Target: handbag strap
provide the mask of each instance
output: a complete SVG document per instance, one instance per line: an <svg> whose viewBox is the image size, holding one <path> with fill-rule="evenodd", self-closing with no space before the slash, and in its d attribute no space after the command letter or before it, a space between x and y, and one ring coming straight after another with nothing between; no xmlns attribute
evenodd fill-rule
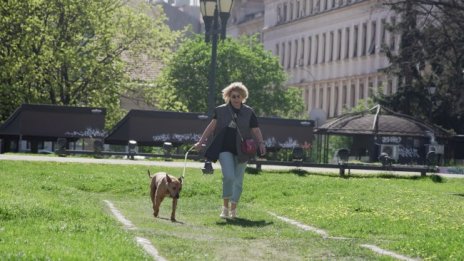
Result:
<svg viewBox="0 0 464 261"><path fill-rule="evenodd" d="M244 140L238 125L237 121L236 120L236 116L237 118L236 114L233 113L231 107L229 107L230 106L232 105L229 105L228 108L231 114L233 122L234 120L236 127L236 128L242 142Z"/></svg>

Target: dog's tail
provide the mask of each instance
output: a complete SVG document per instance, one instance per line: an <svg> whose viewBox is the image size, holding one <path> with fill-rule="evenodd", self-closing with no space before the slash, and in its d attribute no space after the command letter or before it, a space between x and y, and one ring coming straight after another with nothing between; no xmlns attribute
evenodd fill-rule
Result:
<svg viewBox="0 0 464 261"><path fill-rule="evenodd" d="M151 174L148 168L147 173L149 178L152 178Z"/></svg>

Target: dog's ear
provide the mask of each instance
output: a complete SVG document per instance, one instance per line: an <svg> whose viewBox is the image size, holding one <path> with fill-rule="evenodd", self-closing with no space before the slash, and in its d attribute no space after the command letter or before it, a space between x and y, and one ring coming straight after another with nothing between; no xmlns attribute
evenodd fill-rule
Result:
<svg viewBox="0 0 464 261"><path fill-rule="evenodd" d="M172 179L168 176L170 175L166 174L166 178L168 183L171 183L172 181Z"/></svg>
<svg viewBox="0 0 464 261"><path fill-rule="evenodd" d="M182 176L178 178L178 179L181 185L183 182L183 177Z"/></svg>

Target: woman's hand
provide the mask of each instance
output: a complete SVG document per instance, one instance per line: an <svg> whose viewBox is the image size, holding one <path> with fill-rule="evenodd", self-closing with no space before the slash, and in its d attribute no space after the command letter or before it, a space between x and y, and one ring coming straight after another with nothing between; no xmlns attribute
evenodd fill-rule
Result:
<svg viewBox="0 0 464 261"><path fill-rule="evenodd" d="M206 144L205 144L201 142L198 142L194 144L194 147L196 151L200 151L204 148Z"/></svg>
<svg viewBox="0 0 464 261"><path fill-rule="evenodd" d="M259 145L260 156L263 157L261 156L265 156L266 152L266 148L264 142L260 142Z"/></svg>

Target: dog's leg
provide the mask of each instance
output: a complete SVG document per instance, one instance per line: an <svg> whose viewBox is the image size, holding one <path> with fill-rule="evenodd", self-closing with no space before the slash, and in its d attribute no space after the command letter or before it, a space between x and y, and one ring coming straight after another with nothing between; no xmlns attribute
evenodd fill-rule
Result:
<svg viewBox="0 0 464 261"><path fill-rule="evenodd" d="M157 194L155 194L155 198L153 203L153 207L154 213L153 213L155 217L158 217L159 211L160 206L164 198L164 195L159 195L159 193Z"/></svg>
<svg viewBox="0 0 464 261"><path fill-rule="evenodd" d="M156 184L153 179L150 188L150 198L152 202L152 206L154 213L152 214L156 217L157 216L157 212L155 206L155 200L157 192L157 188Z"/></svg>
<svg viewBox="0 0 464 261"><path fill-rule="evenodd" d="M176 222L175 214L177 205L177 198L173 198L172 203L172 207L171 220L172 222Z"/></svg>

